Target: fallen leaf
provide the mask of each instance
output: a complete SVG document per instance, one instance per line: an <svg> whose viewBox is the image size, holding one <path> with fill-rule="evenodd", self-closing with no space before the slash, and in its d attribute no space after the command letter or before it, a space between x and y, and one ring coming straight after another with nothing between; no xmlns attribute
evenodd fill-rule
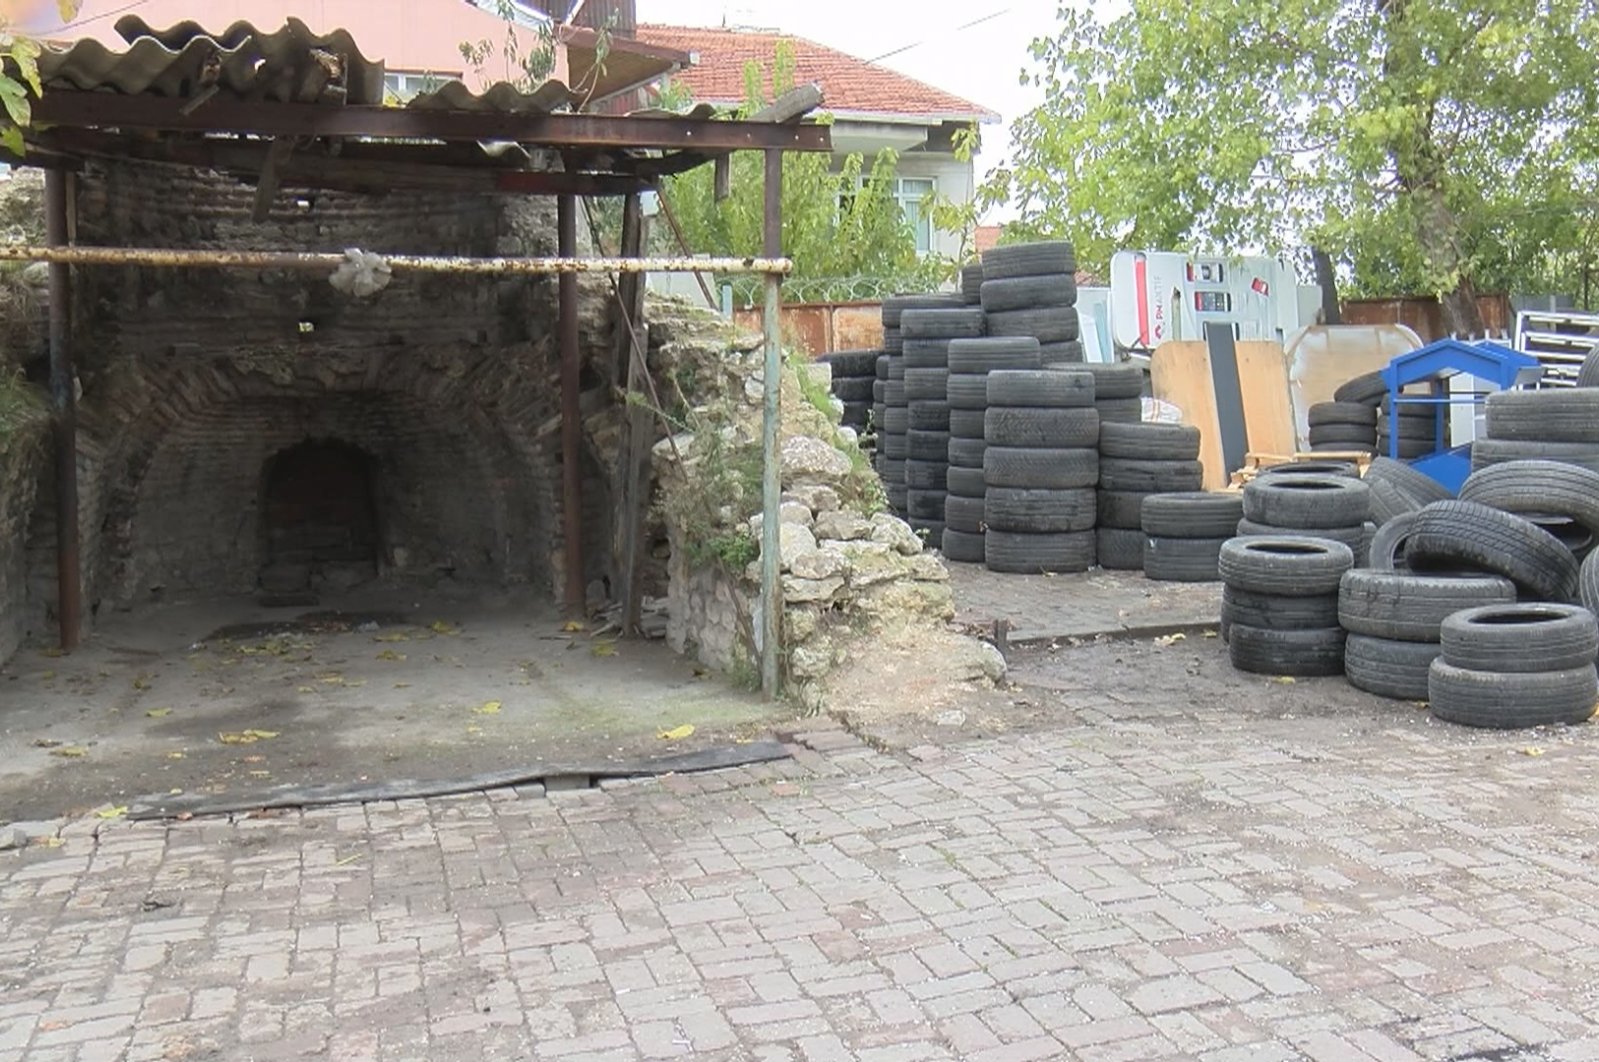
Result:
<svg viewBox="0 0 1599 1062"><path fill-rule="evenodd" d="M459 629L446 621L438 620L431 623L429 629L438 634L443 635L454 635L458 633Z"/></svg>
<svg viewBox="0 0 1599 1062"><path fill-rule="evenodd" d="M1207 639L1213 639L1219 637L1219 632L1212 630L1208 630L1203 633L1203 637Z"/></svg>
<svg viewBox="0 0 1599 1062"><path fill-rule="evenodd" d="M81 746L63 746L51 749L50 755L68 759L82 758L88 756L88 749Z"/></svg>
<svg viewBox="0 0 1599 1062"><path fill-rule="evenodd" d="M157 708L146 710L146 716L152 718L163 718L171 714L172 709L169 707Z"/></svg>
<svg viewBox="0 0 1599 1062"><path fill-rule="evenodd" d="M302 693L311 693L315 692L314 687L308 686L297 686L297 692Z"/></svg>
<svg viewBox="0 0 1599 1062"><path fill-rule="evenodd" d="M257 729L248 729L244 733L255 738L262 739L272 739L279 736L281 732Z"/></svg>
<svg viewBox="0 0 1599 1062"><path fill-rule="evenodd" d="M114 819L122 817L126 815L129 809L125 806L114 806L100 809L95 812L96 816L102 819Z"/></svg>
<svg viewBox="0 0 1599 1062"><path fill-rule="evenodd" d="M404 632L394 632L390 633L377 635L372 639L376 642L401 642L410 640L410 636Z"/></svg>
<svg viewBox="0 0 1599 1062"><path fill-rule="evenodd" d="M338 685L344 684L345 680L343 676L337 672L330 672L317 676L318 681L325 684Z"/></svg>
<svg viewBox="0 0 1599 1062"><path fill-rule="evenodd" d="M691 724L684 724L675 728L661 731L657 735L659 739L671 741L681 740L690 736L695 732L695 727Z"/></svg>
<svg viewBox="0 0 1599 1062"><path fill-rule="evenodd" d="M53 658L58 658L65 655L64 650L58 648L52 647L40 650L40 655Z"/></svg>
<svg viewBox="0 0 1599 1062"><path fill-rule="evenodd" d="M141 673L135 677L132 684L135 689L141 691L150 689L151 681L147 675Z"/></svg>
<svg viewBox="0 0 1599 1062"><path fill-rule="evenodd" d="M1529 757L1539 757L1545 755L1545 749L1535 746L1529 746L1521 750L1522 754Z"/></svg>
<svg viewBox="0 0 1599 1062"><path fill-rule="evenodd" d="M488 701L474 709L475 714L486 715L498 714L501 710L502 706L502 702L498 701Z"/></svg>
<svg viewBox="0 0 1599 1062"><path fill-rule="evenodd" d="M1296 683L1296 679L1291 676L1277 676L1272 680L1274 683L1287 685Z"/></svg>
<svg viewBox="0 0 1599 1062"><path fill-rule="evenodd" d="M358 853L340 859L335 862L334 866L345 866L355 862L362 858L362 854Z"/></svg>
<svg viewBox="0 0 1599 1062"><path fill-rule="evenodd" d="M577 621L567 621L562 626L562 631L570 633L581 632L587 630L587 626L583 622Z"/></svg>
<svg viewBox="0 0 1599 1062"><path fill-rule="evenodd" d="M47 749L61 746L62 742L56 739L38 738L32 742L34 747Z"/></svg>
<svg viewBox="0 0 1599 1062"><path fill-rule="evenodd" d="M179 795L183 794L184 790L176 787L169 790L169 795Z"/></svg>
<svg viewBox="0 0 1599 1062"><path fill-rule="evenodd" d="M50 848L57 848L62 846L65 842L61 837L52 835L36 839L31 843L36 846Z"/></svg>
<svg viewBox="0 0 1599 1062"><path fill-rule="evenodd" d="M259 740L265 740L279 737L280 732L254 729L249 729L241 732L223 732L218 735L222 744L235 745L252 744Z"/></svg>
<svg viewBox="0 0 1599 1062"><path fill-rule="evenodd" d="M254 754L241 757L241 762L250 763L260 763L265 761L265 757L258 754Z"/></svg>
<svg viewBox="0 0 1599 1062"><path fill-rule="evenodd" d="M482 728L476 725L470 724L466 728L466 732L470 735L479 735L483 733Z"/></svg>
<svg viewBox="0 0 1599 1062"><path fill-rule="evenodd" d="M617 655L617 649L614 642L597 643L591 647L591 652L594 657L613 657Z"/></svg>
<svg viewBox="0 0 1599 1062"><path fill-rule="evenodd" d="M394 682L394 688L398 689L402 689L409 688L412 684L408 682Z"/></svg>
<svg viewBox="0 0 1599 1062"><path fill-rule="evenodd" d="M166 754L166 758L173 760L180 760L185 758L185 753L182 751L171 751Z"/></svg>
<svg viewBox="0 0 1599 1062"><path fill-rule="evenodd" d="M377 654L377 659L389 661L403 661L407 659L406 654L398 653L390 649L385 649Z"/></svg>
<svg viewBox="0 0 1599 1062"><path fill-rule="evenodd" d="M271 777L271 772L263 769L261 770L252 770L248 772L251 777L260 778L267 778Z"/></svg>
<svg viewBox="0 0 1599 1062"><path fill-rule="evenodd" d="M1186 634L1179 632L1164 636L1154 639L1156 645L1167 647L1186 639Z"/></svg>

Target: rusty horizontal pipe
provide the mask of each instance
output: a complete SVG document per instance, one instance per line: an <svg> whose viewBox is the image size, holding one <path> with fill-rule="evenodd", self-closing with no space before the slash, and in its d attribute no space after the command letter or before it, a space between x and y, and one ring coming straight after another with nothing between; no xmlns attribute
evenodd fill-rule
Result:
<svg viewBox="0 0 1599 1062"><path fill-rule="evenodd" d="M675 257L629 258L493 257L487 258L396 254L380 256L393 271L476 274L642 273L646 272L764 274L787 274L793 271L792 261L786 258ZM0 261L36 261L72 265L127 265L176 268L191 267L332 270L347 262L342 252L241 251L75 246L0 245Z"/></svg>

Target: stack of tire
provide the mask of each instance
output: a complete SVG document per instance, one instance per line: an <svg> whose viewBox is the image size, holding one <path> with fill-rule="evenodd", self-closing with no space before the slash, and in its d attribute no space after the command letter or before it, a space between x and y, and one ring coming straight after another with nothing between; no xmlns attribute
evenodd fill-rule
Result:
<svg viewBox="0 0 1599 1062"><path fill-rule="evenodd" d="M1089 373L1059 369L990 371L986 381L984 475L986 492L984 510L986 564L992 571L1032 574L1085 571L1095 564L1095 486L1099 477L1099 419L1094 404L1094 378Z"/></svg>
<svg viewBox="0 0 1599 1062"><path fill-rule="evenodd" d="M952 339L982 337L986 321L981 308L963 306L942 308L907 308L900 315L907 405L907 458L905 469L907 519L913 529L923 535L929 548L941 548L945 523L950 416L947 392L949 347Z"/></svg>
<svg viewBox="0 0 1599 1062"><path fill-rule="evenodd" d="M1308 443L1310 451L1343 451L1376 453L1378 412L1375 404L1334 400L1311 405L1308 411Z"/></svg>
<svg viewBox="0 0 1599 1062"><path fill-rule="evenodd" d="M1239 536L1304 537L1335 540L1346 545L1357 559L1366 558L1377 527L1369 522L1370 502L1368 485L1357 476L1283 471L1258 476L1243 487L1243 517L1235 528Z"/></svg>
<svg viewBox="0 0 1599 1062"><path fill-rule="evenodd" d="M831 368L831 394L843 404L842 425L863 433L868 430L876 389L879 350L833 352L823 358Z"/></svg>
<svg viewBox="0 0 1599 1062"><path fill-rule="evenodd" d="M879 474L883 481L889 506L900 516L906 515L907 495L905 464L908 454L908 406L904 383L903 337L901 331L901 318L905 309L958 307L964 304L958 296L902 294L883 300L881 313L884 329L883 352L886 368L879 372L885 382L883 420L878 436Z"/></svg>
<svg viewBox="0 0 1599 1062"><path fill-rule="evenodd" d="M950 560L983 563L985 559L985 509L986 485L983 471L985 448L985 412L987 408L987 378L991 371L1034 370L1041 368L1038 341L1025 337L951 339L948 352L948 378L949 428L947 488L943 553Z"/></svg>
<svg viewBox="0 0 1599 1062"><path fill-rule="evenodd" d="M1434 717L1466 726L1506 729L1584 722L1593 715L1599 691L1594 659L1599 652L1599 628L1592 613L1581 607L1547 603L1493 604L1455 613L1441 623L1440 652L1429 668L1428 699Z"/></svg>
<svg viewBox="0 0 1599 1062"><path fill-rule="evenodd" d="M1145 539L1142 566L1147 578L1157 581L1182 582L1213 582L1219 580L1219 558L1221 549L1242 517L1242 496L1235 493L1180 492L1150 495L1143 501L1141 511L1142 529Z"/></svg>
<svg viewBox="0 0 1599 1062"><path fill-rule="evenodd" d="M1377 451L1380 455L1409 459L1425 456L1439 448L1438 431L1439 405L1420 402L1411 403L1400 400L1397 417L1393 413L1390 397L1385 395L1381 401L1376 421L1376 439ZM1398 446L1397 456L1390 448L1390 436L1394 430L1397 424ZM1447 446L1447 418L1444 420L1445 437L1443 445Z"/></svg>
<svg viewBox="0 0 1599 1062"><path fill-rule="evenodd" d="M968 264L962 267L960 273L960 291L964 304L968 306L981 306L980 290L984 277L983 267L980 261Z"/></svg>
<svg viewBox="0 0 1599 1062"><path fill-rule="evenodd" d="M1425 701L1429 698L1429 676L1432 663L1439 653L1440 631L1445 620L1456 612L1482 605L1515 603L1516 586L1502 576L1461 573L1426 574L1392 570L1357 569L1345 573L1340 584L1337 619L1346 632L1345 673L1350 684L1377 695L1398 700Z"/></svg>
<svg viewBox="0 0 1599 1062"><path fill-rule="evenodd" d="M1485 403L1485 436L1472 444L1471 461L1473 471L1511 460L1536 459L1556 461L1599 471L1599 388L1579 386L1575 388L1501 392L1489 395Z"/></svg>
<svg viewBox="0 0 1599 1062"><path fill-rule="evenodd" d="M1251 536L1229 539L1220 550L1218 568L1224 587L1220 627L1234 668L1245 672L1294 677L1343 675L1345 633L1338 620L1340 581L1355 563L1352 551L1343 543L1325 539L1297 537Z"/></svg>
<svg viewBox="0 0 1599 1062"><path fill-rule="evenodd" d="M879 350L875 366L873 389L873 400L868 438L872 449L873 468L881 475L883 454L878 440L883 430L886 411L886 398L889 367L888 356Z"/></svg>
<svg viewBox="0 0 1599 1062"><path fill-rule="evenodd" d="M1077 308L1076 263L1073 245L1062 240L993 247L982 256L981 304L988 317L988 335L999 337L1031 337L1039 342L1044 365L1083 362L1083 352Z"/></svg>
<svg viewBox="0 0 1599 1062"><path fill-rule="evenodd" d="M1143 525L1144 501L1156 494L1200 491L1204 472L1198 457L1200 442L1198 430L1189 426L1138 422L1107 421L1101 413L1098 446L1100 453L1100 476L1097 500L1097 545L1099 564L1111 570L1137 570L1144 567L1147 537ZM1227 527L1219 537L1231 537L1236 527Z"/></svg>
<svg viewBox="0 0 1599 1062"><path fill-rule="evenodd" d="M1095 408L1099 412L1101 423L1140 423L1142 419L1142 398L1145 381L1144 371L1134 363L1121 362L1108 364L1085 364L1081 368L1095 377Z"/></svg>

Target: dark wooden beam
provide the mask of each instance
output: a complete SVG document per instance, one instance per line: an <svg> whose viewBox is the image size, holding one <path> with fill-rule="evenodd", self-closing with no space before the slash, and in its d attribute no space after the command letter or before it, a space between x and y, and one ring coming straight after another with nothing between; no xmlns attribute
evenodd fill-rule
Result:
<svg viewBox="0 0 1599 1062"><path fill-rule="evenodd" d="M830 128L823 126L692 118L616 117L580 114L517 115L482 111L463 111L356 105L334 106L214 99L197 113L182 114L182 101L168 98L55 89L34 103L34 121L45 125L179 132L240 133L260 136L418 138L450 141L491 140L576 148L594 148L721 151L752 149L831 152Z"/></svg>

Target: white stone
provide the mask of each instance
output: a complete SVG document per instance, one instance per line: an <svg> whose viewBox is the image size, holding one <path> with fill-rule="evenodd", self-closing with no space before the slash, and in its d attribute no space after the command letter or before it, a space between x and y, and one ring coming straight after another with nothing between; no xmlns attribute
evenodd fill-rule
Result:
<svg viewBox="0 0 1599 1062"><path fill-rule="evenodd" d="M888 513L877 513L871 519L871 540L888 546L907 556L921 553L923 549L922 541L906 522Z"/></svg>
<svg viewBox="0 0 1599 1062"><path fill-rule="evenodd" d="M815 580L785 576L783 580L783 593L786 602L830 601L844 587L844 578L835 576L830 578Z"/></svg>
<svg viewBox="0 0 1599 1062"><path fill-rule="evenodd" d="M959 709L950 709L938 714L935 719L936 725L943 727L961 727L966 721L967 717L965 712Z"/></svg>
<svg viewBox="0 0 1599 1062"><path fill-rule="evenodd" d="M843 575L849 563L839 548L819 548L812 552L802 554L794 558L790 568L795 577L817 580L827 579Z"/></svg>
<svg viewBox="0 0 1599 1062"><path fill-rule="evenodd" d="M827 511L817 514L813 528L818 540L848 541L852 542L868 538L872 532L872 525L867 519L854 514L837 511Z"/></svg>
<svg viewBox="0 0 1599 1062"><path fill-rule="evenodd" d="M931 554L924 553L919 555L906 558L906 573L912 578L925 581L944 582L949 580L949 571L939 558Z"/></svg>
<svg viewBox="0 0 1599 1062"><path fill-rule="evenodd" d="M842 480L850 474L852 466L848 456L830 444L809 436L793 436L783 442L781 449L781 466L784 479L794 484L823 483Z"/></svg>
<svg viewBox="0 0 1599 1062"><path fill-rule="evenodd" d="M789 569L795 558L817 550L817 542L810 529L800 524L784 523L779 528L780 545L779 552L781 566L785 570Z"/></svg>
<svg viewBox="0 0 1599 1062"><path fill-rule="evenodd" d="M784 493L784 501L791 500L804 504L816 514L838 510L841 504L838 493L832 487L820 484L803 484L792 488Z"/></svg>
<svg viewBox="0 0 1599 1062"><path fill-rule="evenodd" d="M853 588L862 588L898 579L904 574L904 560L891 546L877 542L853 542L844 547L843 552L848 564L848 579Z"/></svg>

